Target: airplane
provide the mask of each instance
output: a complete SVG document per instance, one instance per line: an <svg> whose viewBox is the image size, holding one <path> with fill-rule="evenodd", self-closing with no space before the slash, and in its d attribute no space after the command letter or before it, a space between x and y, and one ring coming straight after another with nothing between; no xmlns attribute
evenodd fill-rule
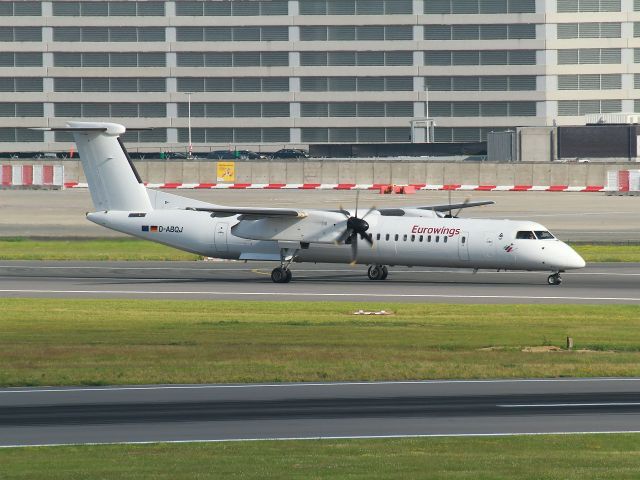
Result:
<svg viewBox="0 0 640 480"><path fill-rule="evenodd" d="M419 266L503 270L549 271L548 285L561 285L561 272L586 267L583 258L569 246L554 236L543 225L529 221L457 218L462 209L496 203L490 200L438 205L368 209L361 217L358 208L346 210L341 207L334 210L300 208L240 207L217 205L145 187L120 137L126 132L125 126L116 123L71 121L63 128L45 129L72 131L96 211L86 214L87 219L106 228L203 256L237 260L280 262L270 275L273 283L288 283L292 280L291 263L298 262L355 263L368 265L368 278L377 281L386 280L389 266Z"/></svg>

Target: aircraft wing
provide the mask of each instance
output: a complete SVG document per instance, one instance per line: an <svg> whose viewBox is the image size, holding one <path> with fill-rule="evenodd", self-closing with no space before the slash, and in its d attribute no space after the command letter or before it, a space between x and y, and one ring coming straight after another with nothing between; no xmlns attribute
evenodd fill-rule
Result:
<svg viewBox="0 0 640 480"><path fill-rule="evenodd" d="M440 212L458 209L462 209L467 208L491 204L495 204L495 201L489 200L484 201L474 201L465 202L457 204L446 204L440 205L422 206L412 207L414 208L424 210L431 210Z"/></svg>
<svg viewBox="0 0 640 480"><path fill-rule="evenodd" d="M202 207L188 208L191 210L209 212L221 217L238 215L242 215L246 219L275 218L289 217L296 218L305 218L308 214L304 211L295 209L279 208L266 208L244 207L218 206L214 206L210 207Z"/></svg>
<svg viewBox="0 0 640 480"><path fill-rule="evenodd" d="M494 204L494 201L487 200L487 201L464 202L464 203L421 206L396 207L388 208L379 208L377 209L382 216L404 216L408 211L415 210L425 210L437 212L444 212L485 205Z"/></svg>

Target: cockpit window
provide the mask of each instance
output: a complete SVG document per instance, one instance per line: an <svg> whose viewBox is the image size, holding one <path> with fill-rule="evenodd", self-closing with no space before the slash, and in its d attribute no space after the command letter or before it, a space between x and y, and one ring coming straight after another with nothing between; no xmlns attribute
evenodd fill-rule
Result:
<svg viewBox="0 0 640 480"><path fill-rule="evenodd" d="M550 232L546 231L535 231L537 238L541 240L554 239L554 237Z"/></svg>
<svg viewBox="0 0 640 480"><path fill-rule="evenodd" d="M533 231L518 231L516 235L516 239L536 239L536 238Z"/></svg>

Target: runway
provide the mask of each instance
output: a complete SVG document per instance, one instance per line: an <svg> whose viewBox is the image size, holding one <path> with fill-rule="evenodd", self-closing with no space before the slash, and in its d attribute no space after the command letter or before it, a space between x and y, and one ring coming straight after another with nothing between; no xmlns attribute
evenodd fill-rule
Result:
<svg viewBox="0 0 640 480"><path fill-rule="evenodd" d="M465 435L497 435L590 432L640 432L640 379L564 379L547 380L445 381L358 383L245 385L181 385L87 388L28 388L0 389L0 446L48 445L90 443L217 441L275 439L343 438Z"/></svg>
<svg viewBox="0 0 640 480"><path fill-rule="evenodd" d="M205 300L261 300L414 302L484 304L640 304L640 264L628 263L593 264L582 270L564 273L562 286L547 286L546 272L479 272L474 274L469 270L414 268L401 267L391 268L388 281L368 281L365 266L354 266L319 264L294 264L292 268L294 279L290 284L273 284L269 276L274 263L212 262L70 262L2 261L0 265L0 297L43 298L127 298Z"/></svg>

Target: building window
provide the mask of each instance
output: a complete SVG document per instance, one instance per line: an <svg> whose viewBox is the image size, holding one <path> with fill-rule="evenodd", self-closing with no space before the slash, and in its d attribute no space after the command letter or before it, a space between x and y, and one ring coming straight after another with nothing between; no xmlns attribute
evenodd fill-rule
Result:
<svg viewBox="0 0 640 480"><path fill-rule="evenodd" d="M288 2L283 0L246 1L242 0L212 1L181 1L176 1L176 16L261 16L288 15Z"/></svg>
<svg viewBox="0 0 640 480"><path fill-rule="evenodd" d="M410 141L410 128L406 127L368 127L346 128L319 128L309 127L301 129L302 141L306 143L352 143L356 142L377 143L404 143Z"/></svg>
<svg viewBox="0 0 640 480"><path fill-rule="evenodd" d="M165 1L61 1L55 0L52 4L54 16L165 16Z"/></svg>
<svg viewBox="0 0 640 480"><path fill-rule="evenodd" d="M491 40L514 39L536 39L536 24L473 24L451 25L447 24L445 25L424 25L424 40Z"/></svg>
<svg viewBox="0 0 640 480"><path fill-rule="evenodd" d="M535 0L424 0L424 14L488 14L511 13L535 13Z"/></svg>
<svg viewBox="0 0 640 480"><path fill-rule="evenodd" d="M413 14L412 0L311 0L304 0L299 2L300 15L382 15Z"/></svg>
<svg viewBox="0 0 640 480"><path fill-rule="evenodd" d="M591 38L621 38L621 23L566 23L566 24L557 24L557 38L562 39ZM634 23L634 37L636 32L635 25Z"/></svg>
<svg viewBox="0 0 640 480"><path fill-rule="evenodd" d="M0 17L9 16L42 16L42 6L40 1L2 1L0 4Z"/></svg>
<svg viewBox="0 0 640 480"><path fill-rule="evenodd" d="M600 113L612 113L621 112L622 105L620 100L567 100L565 101L558 101L558 112L559 116L582 116L587 114Z"/></svg>
<svg viewBox="0 0 640 480"><path fill-rule="evenodd" d="M589 12L621 12L621 0L557 0L557 12L562 13Z"/></svg>
<svg viewBox="0 0 640 480"><path fill-rule="evenodd" d="M40 117L44 116L44 112L43 103L33 102L22 102L18 103L6 102L0 102L0 117Z"/></svg>
<svg viewBox="0 0 640 480"><path fill-rule="evenodd" d="M428 66L457 66L480 65L536 65L536 51L532 50L485 50L481 51L467 50L442 50L438 51L424 51L424 64Z"/></svg>

